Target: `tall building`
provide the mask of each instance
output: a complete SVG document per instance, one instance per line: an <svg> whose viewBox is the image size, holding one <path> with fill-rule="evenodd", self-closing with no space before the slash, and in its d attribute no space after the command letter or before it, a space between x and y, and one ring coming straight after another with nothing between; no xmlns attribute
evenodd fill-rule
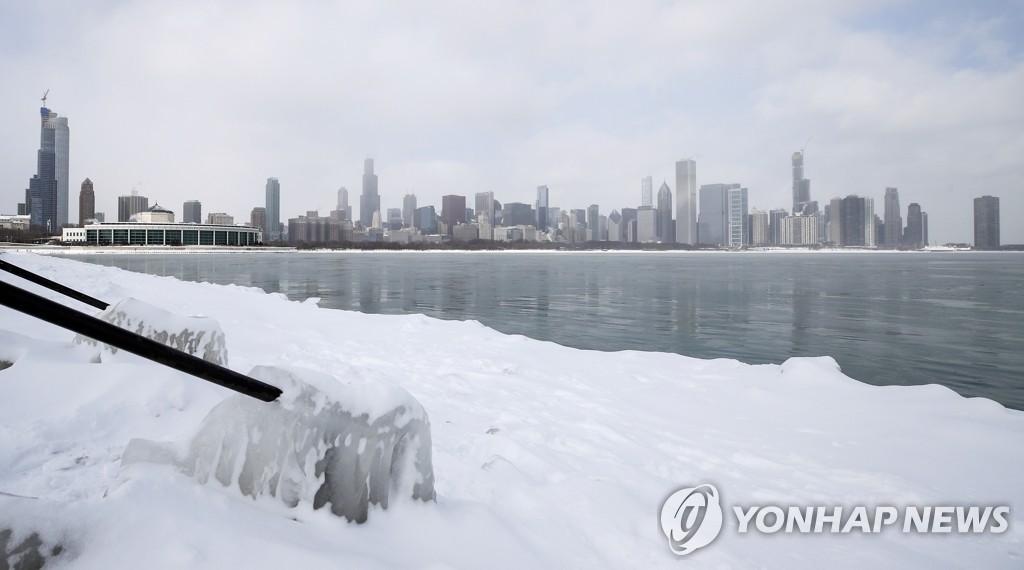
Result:
<svg viewBox="0 0 1024 570"><path fill-rule="evenodd" d="M442 198L442 213L441 215L442 221L445 225L447 235L453 235L453 229L456 225L466 223L466 197L459 195L444 195Z"/></svg>
<svg viewBox="0 0 1024 570"><path fill-rule="evenodd" d="M600 241L602 237L600 230L600 220L599 205L593 204L587 208L587 239L590 241Z"/></svg>
<svg viewBox="0 0 1024 570"><path fill-rule="evenodd" d="M884 221L885 235L883 236L882 245L891 248L897 248L901 245L903 230L903 221L901 217L900 210L899 196L897 188L893 187L887 187L885 191L884 204ZM908 225L911 222L908 216Z"/></svg>
<svg viewBox="0 0 1024 570"><path fill-rule="evenodd" d="M676 162L676 243L697 244L697 228L696 163L691 159L684 159Z"/></svg>
<svg viewBox="0 0 1024 570"><path fill-rule="evenodd" d="M436 215L434 205L417 208L414 220L414 227L418 229L422 234L436 234L437 230Z"/></svg>
<svg viewBox="0 0 1024 570"><path fill-rule="evenodd" d="M641 206L654 207L653 198L653 181L652 176L647 176L642 179L642 197Z"/></svg>
<svg viewBox="0 0 1024 570"><path fill-rule="evenodd" d="M362 179L362 193L360 197L360 216L359 221L365 227L371 227L373 220L373 213L380 211L380 197L378 191L378 178L374 171L374 161L371 157L364 160L364 171Z"/></svg>
<svg viewBox="0 0 1024 570"><path fill-rule="evenodd" d="M819 230L818 227L822 217L818 214L802 215L788 216L782 220L782 235L779 245L786 245L790 246L799 245L812 245L818 243Z"/></svg>
<svg viewBox="0 0 1024 570"><path fill-rule="evenodd" d="M726 240L726 245L731 248L740 248L748 244L747 237L749 232L748 207L748 190L744 188L730 188L727 192L727 208L728 222Z"/></svg>
<svg viewBox="0 0 1024 570"><path fill-rule="evenodd" d="M250 223L254 228L259 228L264 236L266 235L267 227L266 207L255 207L251 210L250 217Z"/></svg>
<svg viewBox="0 0 1024 570"><path fill-rule="evenodd" d="M197 224L202 223L202 211L201 202L197 200L188 200L183 203L182 217L184 223L193 223ZM263 226L264 234L266 233L266 223L265 220ZM267 212L264 207L264 212Z"/></svg>
<svg viewBox="0 0 1024 570"><path fill-rule="evenodd" d="M815 213L811 211L806 211L810 198L810 181L804 177L804 156L801 150L792 154L792 173L793 215L806 214Z"/></svg>
<svg viewBox="0 0 1024 570"><path fill-rule="evenodd" d="M535 224L538 229L546 231L548 227L549 190L547 185L542 185L537 187L537 200L535 206L537 219Z"/></svg>
<svg viewBox="0 0 1024 570"><path fill-rule="evenodd" d="M837 247L842 245L842 205L843 199L838 197L831 199L828 209L827 224L828 225L826 241Z"/></svg>
<svg viewBox="0 0 1024 570"><path fill-rule="evenodd" d="M475 193L475 211L478 222L483 220L482 216L486 216L489 224L494 225L495 207L494 193L492 191Z"/></svg>
<svg viewBox="0 0 1024 570"><path fill-rule="evenodd" d="M658 217L658 212L656 208L649 206L642 206L636 210L636 217L635 226L636 232L635 241L641 243L652 243L658 241L657 231Z"/></svg>
<svg viewBox="0 0 1024 570"><path fill-rule="evenodd" d="M87 220L95 219L95 199L94 186L91 180L87 177L81 184L79 199L79 225L84 226Z"/></svg>
<svg viewBox="0 0 1024 570"><path fill-rule="evenodd" d="M924 215L918 203L911 203L908 207L907 223L905 233L902 237L903 244L911 248L920 248L927 244L923 224L923 219ZM886 234L889 234L888 222L886 222Z"/></svg>
<svg viewBox="0 0 1024 570"><path fill-rule="evenodd" d="M608 235L607 237L608 241L618 242L623 240L623 229L621 223L622 217L618 210L613 209L607 219L607 229Z"/></svg>
<svg viewBox="0 0 1024 570"><path fill-rule="evenodd" d="M54 233L58 233L61 226L58 215L58 202L59 195L57 175L57 168L56 129L49 124L50 111L45 106L40 109L41 115L41 122L40 147L37 153L37 172L30 180L26 195L26 211L30 218L30 227Z"/></svg>
<svg viewBox="0 0 1024 570"><path fill-rule="evenodd" d="M839 231L841 239L839 245L858 247L876 247L876 242L874 204L873 198L850 195L841 200L839 207L840 226ZM833 212L831 216L835 217L837 213Z"/></svg>
<svg viewBox="0 0 1024 570"><path fill-rule="evenodd" d="M417 199L415 195L411 193L405 195L403 199L402 218L404 227L413 227L413 222L417 205Z"/></svg>
<svg viewBox="0 0 1024 570"><path fill-rule="evenodd" d="M987 195L974 199L974 249L1000 249L1000 223L999 198Z"/></svg>
<svg viewBox="0 0 1024 570"><path fill-rule="evenodd" d="M352 209L349 203L349 197L347 187L342 187L338 189L337 210L343 213L343 220L352 220Z"/></svg>
<svg viewBox="0 0 1024 570"><path fill-rule="evenodd" d="M280 185L277 178L272 177L267 179L265 190L266 199L265 200L267 230L264 234L264 241L269 243L282 240L281 231L280 192Z"/></svg>
<svg viewBox="0 0 1024 570"><path fill-rule="evenodd" d="M729 217L728 200L729 189L740 188L740 184L725 184L717 183L713 184L701 185L699 194L700 198L699 206L700 210L698 220L698 243L713 245L723 245L727 243Z"/></svg>
<svg viewBox="0 0 1024 570"><path fill-rule="evenodd" d="M402 210L398 208L388 208L387 211L386 225L387 229L394 231L402 229L404 223Z"/></svg>
<svg viewBox="0 0 1024 570"><path fill-rule="evenodd" d="M664 243L675 243L675 228L672 222L672 193L670 188L665 181L658 190L657 199L658 223L657 225L658 235L658 240Z"/></svg>
<svg viewBox="0 0 1024 570"><path fill-rule="evenodd" d="M61 227L69 223L69 134L68 119L53 112L45 106L45 94L43 100L44 106L40 108L41 127L40 138L40 148L37 161L37 174L30 182L29 195L27 205L32 226L58 233ZM33 203L39 203L40 212L32 212Z"/></svg>
<svg viewBox="0 0 1024 570"><path fill-rule="evenodd" d="M925 246L929 245L928 222L928 217L927 213L922 211L921 213L922 241L922 245Z"/></svg>
<svg viewBox="0 0 1024 570"><path fill-rule="evenodd" d="M623 237L623 241L630 242L637 242L638 208L623 208L621 211L622 218L620 222Z"/></svg>
<svg viewBox="0 0 1024 570"><path fill-rule="evenodd" d="M503 206L501 218L501 225L508 226L520 226L533 225L535 218L535 214L532 207L528 204L522 203L507 203Z"/></svg>
<svg viewBox="0 0 1024 570"><path fill-rule="evenodd" d="M133 190L131 194L118 197L118 222L129 222L134 215L149 208L148 199L147 197L139 195L137 191Z"/></svg>
<svg viewBox="0 0 1024 570"><path fill-rule="evenodd" d="M788 215L787 211L781 208L777 208L769 211L769 239L771 244L776 245L782 245L783 229L782 227L783 221Z"/></svg>
<svg viewBox="0 0 1024 570"><path fill-rule="evenodd" d="M751 245L760 247L765 246L770 244L770 235L769 231L770 225L769 213L755 208L751 210Z"/></svg>

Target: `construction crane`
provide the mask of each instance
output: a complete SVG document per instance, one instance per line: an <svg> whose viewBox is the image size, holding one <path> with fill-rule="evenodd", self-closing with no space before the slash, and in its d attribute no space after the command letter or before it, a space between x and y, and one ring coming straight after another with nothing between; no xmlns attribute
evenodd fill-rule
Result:
<svg viewBox="0 0 1024 570"><path fill-rule="evenodd" d="M46 106L46 101L48 94L49 90L47 89L44 93L41 99L44 107Z"/></svg>

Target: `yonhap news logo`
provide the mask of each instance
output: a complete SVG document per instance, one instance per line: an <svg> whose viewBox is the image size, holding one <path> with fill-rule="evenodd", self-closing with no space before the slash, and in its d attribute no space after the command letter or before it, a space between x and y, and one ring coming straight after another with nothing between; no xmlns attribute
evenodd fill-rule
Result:
<svg viewBox="0 0 1024 570"><path fill-rule="evenodd" d="M907 534L1000 534L1008 531L1010 510L1009 505L992 505L870 506L828 506L736 505L731 507L732 516L729 522L737 534L757 533L764 534L875 534L890 530ZM718 489L710 483L676 490L662 504L659 520L673 554L684 556L708 545L717 538L725 525L728 511L722 505Z"/></svg>
<svg viewBox="0 0 1024 570"><path fill-rule="evenodd" d="M720 533L723 523L723 514L718 490L712 485L704 484L693 488L680 489L668 497L662 506L660 519L663 532L667 537L673 553L683 556L711 543Z"/></svg>

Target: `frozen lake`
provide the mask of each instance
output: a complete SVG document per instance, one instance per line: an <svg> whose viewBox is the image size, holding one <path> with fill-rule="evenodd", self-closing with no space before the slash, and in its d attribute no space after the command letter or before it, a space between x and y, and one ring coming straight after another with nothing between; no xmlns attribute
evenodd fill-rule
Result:
<svg viewBox="0 0 1024 570"><path fill-rule="evenodd" d="M1019 410L1024 407L1024 255L1012 253L681 253L595 252L591 253L287 252L282 253L73 255L74 259L146 273L197 281L254 286L299 300L320 296L320 306L382 314L421 313L445 319L476 320L497 330L586 349L672 352L702 358L733 358L749 363L780 363L792 356L832 355L849 376L875 385L940 383L968 396L983 396Z"/></svg>

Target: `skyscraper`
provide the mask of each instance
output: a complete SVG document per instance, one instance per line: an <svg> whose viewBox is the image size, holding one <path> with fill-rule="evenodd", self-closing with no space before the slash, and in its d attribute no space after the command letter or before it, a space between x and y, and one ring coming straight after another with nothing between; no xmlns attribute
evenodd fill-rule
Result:
<svg viewBox="0 0 1024 570"><path fill-rule="evenodd" d="M415 195L411 193L405 195L403 199L402 216L404 227L413 227L413 221L415 216L415 212L417 208L417 199Z"/></svg>
<svg viewBox="0 0 1024 570"><path fill-rule="evenodd" d="M876 247L874 203L873 198L850 195L839 201L839 217L840 221L839 232L841 240L838 245L860 247ZM834 221L837 214L834 210L835 199L830 210Z"/></svg>
<svg viewBox="0 0 1024 570"><path fill-rule="evenodd" d="M641 206L647 206L649 207L654 206L653 199L653 183L652 176L647 176L642 179L642 197Z"/></svg>
<svg viewBox="0 0 1024 570"><path fill-rule="evenodd" d="M755 208L751 210L751 245L756 246L764 246L770 244L769 230L770 226L769 213Z"/></svg>
<svg viewBox="0 0 1024 570"><path fill-rule="evenodd" d="M445 225L447 235L452 235L454 226L461 224L466 223L466 197L459 195L444 195L442 198L442 213L441 215L442 221Z"/></svg>
<svg viewBox="0 0 1024 570"><path fill-rule="evenodd" d="M1000 223L999 198L988 195L974 199L974 249L1000 249Z"/></svg>
<svg viewBox="0 0 1024 570"><path fill-rule="evenodd" d="M613 209L607 219L607 227L608 233L607 240L615 242L622 241L623 235L623 229L621 225L622 217L618 210Z"/></svg>
<svg viewBox="0 0 1024 570"><path fill-rule="evenodd" d="M728 191L733 188L739 188L740 184L715 184L701 185L699 194L700 198L699 206L698 243L710 245L727 245L729 216L728 199Z"/></svg>
<svg viewBox="0 0 1024 570"><path fill-rule="evenodd" d="M727 189L727 207L728 223L726 239L726 245L731 248L740 248L747 244L747 237L749 232L748 207L748 192L746 188L734 188Z"/></svg>
<svg viewBox="0 0 1024 570"><path fill-rule="evenodd" d="M807 204L810 200L810 181L804 177L804 156L802 150L792 154L792 175L793 215L799 215L805 213L814 213L804 211Z"/></svg>
<svg viewBox="0 0 1024 570"><path fill-rule="evenodd" d="M251 210L250 219L250 224L254 227L259 228L263 234L265 240L266 239L267 227L266 207L255 207Z"/></svg>
<svg viewBox="0 0 1024 570"><path fill-rule="evenodd" d="M545 185L537 186L537 200L535 206L537 219L535 224L538 229L547 231L548 227L549 188Z"/></svg>
<svg viewBox="0 0 1024 570"><path fill-rule="evenodd" d="M657 194L657 201L658 221L657 225L658 235L658 240L664 243L674 243L675 228L672 222L672 196L671 189L664 181Z"/></svg>
<svg viewBox="0 0 1024 570"><path fill-rule="evenodd" d="M593 204L587 208L587 239L590 241L600 241L602 238L600 231L600 222L599 205Z"/></svg>
<svg viewBox="0 0 1024 570"><path fill-rule="evenodd" d="M348 191L346 187L342 187L338 189L337 210L343 212L344 212L344 220L352 220L352 209L349 203Z"/></svg>
<svg viewBox="0 0 1024 570"><path fill-rule="evenodd" d="M642 243L652 243L658 241L657 232L658 214L657 209L652 206L642 206L636 210L636 220L635 224L636 234L636 241Z"/></svg>
<svg viewBox="0 0 1024 570"><path fill-rule="evenodd" d="M79 225L84 226L87 220L95 219L95 196L93 182L87 177L82 183L79 198Z"/></svg>
<svg viewBox="0 0 1024 570"><path fill-rule="evenodd" d="M920 248L926 244L923 226L923 213L918 203L911 203L908 207L907 223L904 236L902 236L904 245L913 248ZM890 234L888 222L886 222L886 234Z"/></svg>
<svg viewBox="0 0 1024 570"><path fill-rule="evenodd" d="M37 175L30 183L28 208L32 217L30 222L32 226L58 233L61 227L69 223L69 134L68 119L53 112L45 106L45 94L43 100L44 106L40 108L41 127L40 140L40 149L38 154ZM37 213L32 212L32 201L39 202L41 211Z"/></svg>
<svg viewBox="0 0 1024 570"><path fill-rule="evenodd" d="M788 216L788 212L780 208L769 210L769 240L772 245L782 245L783 241L783 221Z"/></svg>
<svg viewBox="0 0 1024 570"><path fill-rule="evenodd" d="M696 187L696 162L691 159L683 159L676 162L676 243L693 244L697 243L697 210Z"/></svg>
<svg viewBox="0 0 1024 570"><path fill-rule="evenodd" d="M374 171L374 161L371 157L364 160L364 173L362 179L362 193L360 197L360 223L365 227L371 227L373 220L373 213L380 211L380 197L378 191L378 178Z"/></svg>
<svg viewBox="0 0 1024 570"><path fill-rule="evenodd" d="M265 190L265 201L267 230L264 235L264 242L273 242L281 240L280 188L278 178L272 177L267 179Z"/></svg>
<svg viewBox="0 0 1024 570"><path fill-rule="evenodd" d="M58 234L60 226L58 214L58 201L59 196L57 175L58 165L56 136L58 132L50 122L51 111L44 106L40 109L41 121L40 147L37 153L37 172L30 180L26 198L26 206L30 219L30 227Z"/></svg>
<svg viewBox="0 0 1024 570"><path fill-rule="evenodd" d="M495 209L494 193L492 191L475 193L475 210L478 221L482 221L482 216L487 216L488 220L487 221L493 225L494 221Z"/></svg>
<svg viewBox="0 0 1024 570"><path fill-rule="evenodd" d="M887 247L892 248L897 248L901 245L903 230L903 221L901 217L898 190L894 187L887 187L885 191L884 206L884 220L885 234L883 238L882 244ZM907 223L910 224L909 211ZM920 213L919 206L917 212Z"/></svg>
<svg viewBox="0 0 1024 570"><path fill-rule="evenodd" d="M197 224L202 223L202 211L201 202L197 200L188 200L183 203L182 218L183 223L192 223ZM266 233L265 210L264 208L264 221L261 227L263 228L264 234Z"/></svg>
<svg viewBox="0 0 1024 570"><path fill-rule="evenodd" d="M126 222L130 221L132 216L149 208L148 199L147 197L139 195L136 190L132 190L131 195L123 195L118 197L118 222Z"/></svg>

